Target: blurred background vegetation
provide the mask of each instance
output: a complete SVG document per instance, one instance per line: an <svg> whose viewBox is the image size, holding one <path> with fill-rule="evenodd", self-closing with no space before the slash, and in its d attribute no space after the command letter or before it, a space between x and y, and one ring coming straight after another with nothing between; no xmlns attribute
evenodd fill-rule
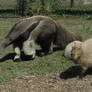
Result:
<svg viewBox="0 0 92 92"><path fill-rule="evenodd" d="M79 14L77 15L86 14L92 14L92 0L27 0L27 8L31 7L31 9L32 9L34 13L41 14L51 14L49 13L62 14L60 15L65 14L76 14L74 15Z"/></svg>
<svg viewBox="0 0 92 92"><path fill-rule="evenodd" d="M68 14L77 15L75 14L79 15L88 14L92 14L92 0L0 0L0 11L3 10L7 10L6 12L7 14L7 11L11 10L15 10L15 14L16 13L20 12L24 15L22 16L27 15L32 16L33 14L37 14L38 16L38 14L42 15L40 14L44 15L55 14L59 15L57 14L61 15L64 14ZM0 13L1 15L1 11Z"/></svg>

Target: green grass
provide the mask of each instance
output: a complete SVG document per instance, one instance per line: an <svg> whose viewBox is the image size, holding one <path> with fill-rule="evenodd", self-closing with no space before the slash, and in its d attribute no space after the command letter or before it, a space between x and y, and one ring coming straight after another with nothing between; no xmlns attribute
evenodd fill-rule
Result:
<svg viewBox="0 0 92 92"><path fill-rule="evenodd" d="M6 10L7 9L15 9L17 5L17 0L0 0L0 9Z"/></svg>
<svg viewBox="0 0 92 92"><path fill-rule="evenodd" d="M5 10L8 9L6 10L11 9L16 9L16 4L15 6L13 5L2 5L1 7L0 5L0 10Z"/></svg>
<svg viewBox="0 0 92 92"><path fill-rule="evenodd" d="M0 62L0 83L6 83L8 81L12 80L12 78L19 77L19 78L23 78L23 76L28 75L39 75L51 73L56 72L62 72L69 68L70 67L74 65L72 61L67 59L62 56L63 51L57 51L53 53L53 54L42 57L35 56L37 57L33 60L26 61L22 62L13 62L13 60L9 59L10 60L6 60L2 62ZM66 27L67 30L83 35L84 38L86 39L91 37L92 33L92 20L87 20L81 17L63 17L57 16L59 17L54 17L54 19L55 19L59 22ZM15 19L11 18L13 19L0 19L0 43L1 41L8 33L11 28L19 19L13 18ZM0 57L4 57L5 56L9 53L12 53L13 51L12 46L11 46L7 48L6 48L0 56Z"/></svg>

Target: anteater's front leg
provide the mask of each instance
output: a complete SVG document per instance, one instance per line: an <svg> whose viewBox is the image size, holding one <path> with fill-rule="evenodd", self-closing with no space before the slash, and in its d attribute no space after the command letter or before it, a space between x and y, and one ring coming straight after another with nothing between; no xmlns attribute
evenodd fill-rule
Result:
<svg viewBox="0 0 92 92"><path fill-rule="evenodd" d="M13 46L15 54L14 61L21 61L21 47L15 44L13 44Z"/></svg>

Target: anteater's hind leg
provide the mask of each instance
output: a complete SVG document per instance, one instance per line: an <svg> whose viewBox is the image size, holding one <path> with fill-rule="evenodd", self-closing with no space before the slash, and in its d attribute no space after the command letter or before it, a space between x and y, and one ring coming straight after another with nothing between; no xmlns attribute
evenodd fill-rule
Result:
<svg viewBox="0 0 92 92"><path fill-rule="evenodd" d="M21 54L22 44L16 43L14 43L13 46L15 54L14 61L21 61Z"/></svg>
<svg viewBox="0 0 92 92"><path fill-rule="evenodd" d="M53 51L52 44L51 46L52 42L49 42L49 43L42 45L43 52L46 54L51 54Z"/></svg>
<svg viewBox="0 0 92 92"><path fill-rule="evenodd" d="M42 51L40 55L42 56L47 54L51 54L53 51L53 42L51 41L47 41L46 43L46 40L44 44L40 44L40 45L42 49Z"/></svg>

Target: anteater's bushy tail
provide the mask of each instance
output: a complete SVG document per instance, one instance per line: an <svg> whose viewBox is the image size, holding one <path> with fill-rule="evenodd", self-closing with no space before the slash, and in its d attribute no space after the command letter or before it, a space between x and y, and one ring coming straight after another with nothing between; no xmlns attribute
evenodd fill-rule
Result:
<svg viewBox="0 0 92 92"><path fill-rule="evenodd" d="M77 40L82 41L82 37L79 35L72 32L67 31L65 28L58 23L56 24L57 30L56 29L57 33L56 31L57 36L56 34L55 44L61 48L61 49L65 49L66 45L67 45L71 42Z"/></svg>

